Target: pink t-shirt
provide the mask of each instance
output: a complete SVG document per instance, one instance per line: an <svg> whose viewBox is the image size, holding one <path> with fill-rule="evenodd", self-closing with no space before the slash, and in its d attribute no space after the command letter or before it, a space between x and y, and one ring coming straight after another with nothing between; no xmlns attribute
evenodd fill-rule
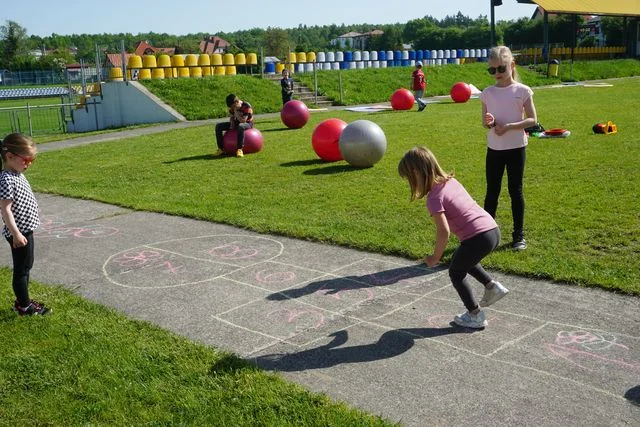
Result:
<svg viewBox="0 0 640 427"><path fill-rule="evenodd" d="M506 87L490 86L482 91L480 98L487 108L487 112L492 114L495 118L497 122L503 124L523 121L524 115L524 103L533 95L533 91L527 86L518 82L516 82ZM494 129L490 129L488 133L488 147L495 150L503 150L521 148L526 146L528 142L527 136L524 129L520 129L510 130L500 136L496 134Z"/></svg>
<svg viewBox="0 0 640 427"><path fill-rule="evenodd" d="M441 184L434 185L431 189L427 196L426 204L427 208L431 215L438 213L443 212L449 224L450 231L457 236L460 241L466 240L483 232L496 228L497 224L493 218L483 209L479 206L460 183L454 178L451 179Z"/></svg>

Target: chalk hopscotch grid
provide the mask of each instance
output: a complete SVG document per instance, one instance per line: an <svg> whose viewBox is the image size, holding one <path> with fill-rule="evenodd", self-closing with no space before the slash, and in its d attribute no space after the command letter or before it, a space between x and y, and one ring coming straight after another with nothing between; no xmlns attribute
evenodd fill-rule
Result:
<svg viewBox="0 0 640 427"><path fill-rule="evenodd" d="M416 264L402 264L366 257L328 272L274 260L282 254L284 247L281 242L270 239L280 244L281 251L273 257L243 266L227 263L233 270L201 282L223 279L271 293L270 289L226 276L269 262L317 273L318 276L295 283L288 287L277 292L287 299L296 299L286 295L285 291L293 289L324 279L342 279L355 282L369 288L378 287L366 281L351 277L340 276L339 272L369 261L380 262L397 265L401 267L416 267ZM450 282L443 286L422 294L395 289L391 286L383 286L386 292L416 296L416 298L407 303L381 315L372 320L367 320L350 315L348 311L361 303L356 302L341 310L336 311L328 309L301 299L297 299L298 303L342 318L352 323L340 330L348 330L358 325L367 324L387 330L396 329L377 321L395 312L404 310L409 306L424 298L454 302L455 300L431 295L450 288ZM595 329L555 322L544 321L535 317L506 311L494 310L500 313L523 318L540 323L537 327L523 333L511 340L503 343L487 353L482 353L468 349L434 338L417 336L416 345L426 345L426 342L435 342L476 356L493 360L500 360L496 356L505 349L509 348L551 325L573 329L595 331ZM274 342L253 349L248 355L256 354L274 346L276 342L284 343L295 348L305 348L327 337L316 337L303 343L296 343L292 340L309 332L309 328L300 330L297 334L286 339L248 328L225 319L221 317L252 304L262 302L264 298L258 298L211 316L216 320L237 328L266 337ZM530 370L584 386L613 397L624 399L623 397L593 385L530 366L507 360L503 362L518 368ZM225 264L221 261L189 256L154 245L173 241L172 239L154 244L136 246L136 248L143 247L166 252L175 255L216 264ZM445 270L428 275L421 283L439 279L447 272ZM605 333L622 336L622 335L600 330ZM102 266L106 276L105 267L108 261ZM415 335L410 332L401 331L409 335ZM422 339L426 340L424 344L420 343ZM218 236L201 236L202 238ZM362 275L367 278L372 275ZM188 238L178 240L188 240Z"/></svg>

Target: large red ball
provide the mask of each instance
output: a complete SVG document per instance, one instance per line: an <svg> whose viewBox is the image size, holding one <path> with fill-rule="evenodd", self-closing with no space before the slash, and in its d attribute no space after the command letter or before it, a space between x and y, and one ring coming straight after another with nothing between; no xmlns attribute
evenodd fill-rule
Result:
<svg viewBox="0 0 640 427"><path fill-rule="evenodd" d="M302 128L308 121L310 117L310 113L306 105L302 101L296 100L292 100L287 102L286 102L281 111L281 119L284 125L292 129Z"/></svg>
<svg viewBox="0 0 640 427"><path fill-rule="evenodd" d="M395 110L408 110L412 108L415 100L412 92L406 89L401 88L396 90L392 95L390 100L392 108Z"/></svg>
<svg viewBox="0 0 640 427"><path fill-rule="evenodd" d="M343 158L339 148L339 141L343 130L347 125L347 123L339 119L333 118L324 121L317 125L312 134L312 146L317 155L323 160L331 162L334 161L342 160Z"/></svg>
<svg viewBox="0 0 640 427"><path fill-rule="evenodd" d="M259 152L263 147L263 137L260 131L255 128L251 128L244 131L244 144L243 151L245 154L249 154ZM229 154L235 154L237 149L237 130L233 129L226 132L223 137L224 151Z"/></svg>
<svg viewBox="0 0 640 427"><path fill-rule="evenodd" d="M466 83L462 82L458 82L453 85L450 91L450 95L453 101L457 103L462 103L466 102L470 99L471 95L471 90L470 86Z"/></svg>

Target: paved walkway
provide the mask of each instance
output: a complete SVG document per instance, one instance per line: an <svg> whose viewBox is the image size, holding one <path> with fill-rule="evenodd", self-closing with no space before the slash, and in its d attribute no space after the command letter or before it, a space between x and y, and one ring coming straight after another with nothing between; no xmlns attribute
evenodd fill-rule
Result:
<svg viewBox="0 0 640 427"><path fill-rule="evenodd" d="M208 345L229 350L314 391L325 392L332 397L407 426L510 425L537 426L640 425L640 299L603 291L497 274L497 278L513 292L487 310L490 325L484 331L472 331L450 325L451 318L463 309L444 269L430 269L409 260L282 237L258 234L224 225L152 213L138 212L102 203L38 194L44 223L37 232L37 256L32 278L47 283L60 283L84 297ZM50 149L197 124L189 123L138 129L42 145ZM2 250L0 264L11 266L10 254Z"/></svg>

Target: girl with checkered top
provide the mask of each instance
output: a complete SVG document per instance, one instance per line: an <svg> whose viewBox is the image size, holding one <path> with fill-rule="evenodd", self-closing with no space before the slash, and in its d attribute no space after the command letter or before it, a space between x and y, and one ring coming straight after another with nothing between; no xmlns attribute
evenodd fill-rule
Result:
<svg viewBox="0 0 640 427"><path fill-rule="evenodd" d="M12 286L16 298L13 309L20 315L45 315L51 310L42 304L30 299L28 289L30 271L33 265L34 257L34 246L33 231L39 226L38 205L32 190L23 172L31 165L35 158L37 149L35 143L29 138L16 132L5 137L0 144L0 154L2 161L2 170L0 174L0 211L4 223L3 234L11 246L13 265L13 275Z"/></svg>

